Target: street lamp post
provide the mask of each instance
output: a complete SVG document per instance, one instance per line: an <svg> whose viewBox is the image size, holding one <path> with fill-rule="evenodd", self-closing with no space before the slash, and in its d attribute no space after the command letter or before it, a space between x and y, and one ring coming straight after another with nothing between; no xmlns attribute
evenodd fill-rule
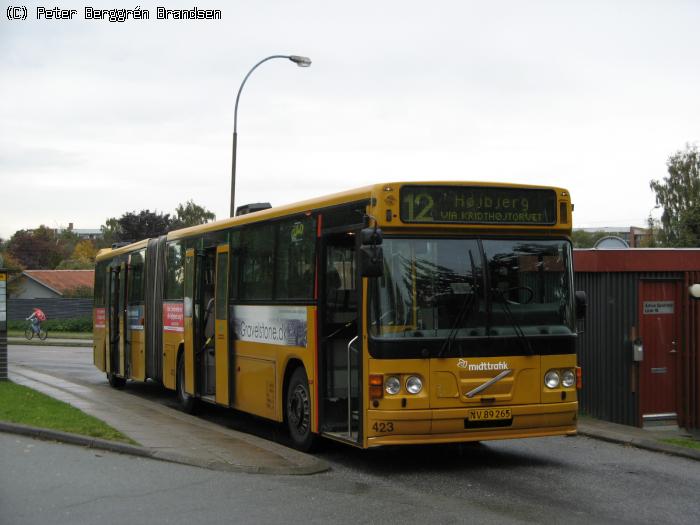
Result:
<svg viewBox="0 0 700 525"><path fill-rule="evenodd" d="M300 67L309 67L312 61L307 57L295 55L273 55L265 58L253 66L243 79L238 91L235 104L234 117L233 145L232 152L231 190L230 211L230 216L235 217L235 189L236 167L237 145L237 119L238 105L242 90L247 80L254 70L266 61L279 58L287 59L295 63Z"/></svg>

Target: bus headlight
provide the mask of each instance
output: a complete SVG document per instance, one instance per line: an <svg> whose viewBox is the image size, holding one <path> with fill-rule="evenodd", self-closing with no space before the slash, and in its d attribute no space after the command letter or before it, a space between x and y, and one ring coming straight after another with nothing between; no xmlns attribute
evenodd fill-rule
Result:
<svg viewBox="0 0 700 525"><path fill-rule="evenodd" d="M417 394L421 392L423 386L422 381L419 377L415 376L410 376L406 381L406 390L411 394Z"/></svg>
<svg viewBox="0 0 700 525"><path fill-rule="evenodd" d="M561 381L563 386L568 388L574 386L576 382L576 377L574 371L570 369L567 369L562 372Z"/></svg>
<svg viewBox="0 0 700 525"><path fill-rule="evenodd" d="M545 384L548 388L553 389L559 386L560 382L560 376L557 370L550 370L545 374L544 379Z"/></svg>
<svg viewBox="0 0 700 525"><path fill-rule="evenodd" d="M399 378L395 376L391 376L386 379L385 384L385 390L388 394L392 395L396 394L400 391L401 385Z"/></svg>

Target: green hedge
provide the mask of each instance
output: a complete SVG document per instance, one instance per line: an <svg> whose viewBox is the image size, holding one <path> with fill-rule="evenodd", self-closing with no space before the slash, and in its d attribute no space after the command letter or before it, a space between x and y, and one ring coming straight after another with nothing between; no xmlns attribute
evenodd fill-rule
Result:
<svg viewBox="0 0 700 525"><path fill-rule="evenodd" d="M91 317L77 317L79 318L59 319L48 319L42 323L42 326L50 332L91 332L93 328ZM18 330L23 331L27 325L27 321L19 320L12 320L7 323L8 330Z"/></svg>

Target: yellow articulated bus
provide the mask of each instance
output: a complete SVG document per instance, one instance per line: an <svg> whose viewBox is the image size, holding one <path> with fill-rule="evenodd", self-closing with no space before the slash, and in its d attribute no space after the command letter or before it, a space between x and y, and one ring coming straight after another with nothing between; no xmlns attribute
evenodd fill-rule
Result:
<svg viewBox="0 0 700 525"><path fill-rule="evenodd" d="M205 401L287 424L293 444L308 451L320 435L364 448L382 445L441 443L576 434L579 371L576 360L576 321L585 311L585 297L573 292L570 194L562 188L465 182L383 183L278 208L257 205L257 211L100 252L96 264L94 322L94 364L106 373L111 386L123 387L127 379L157 381L174 391L186 412Z"/></svg>

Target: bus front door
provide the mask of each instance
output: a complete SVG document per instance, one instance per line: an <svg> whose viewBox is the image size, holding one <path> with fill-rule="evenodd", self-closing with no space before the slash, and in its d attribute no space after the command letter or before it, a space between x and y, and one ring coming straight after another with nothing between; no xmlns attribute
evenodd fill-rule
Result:
<svg viewBox="0 0 700 525"><path fill-rule="evenodd" d="M319 378L321 385L321 432L329 437L358 444L361 439L362 418L361 399L361 344L359 316L361 285L357 273L356 254L356 235L345 232L326 236L324 240L324 271L320 276L322 286L320 300L321 309L320 338L320 365Z"/></svg>

